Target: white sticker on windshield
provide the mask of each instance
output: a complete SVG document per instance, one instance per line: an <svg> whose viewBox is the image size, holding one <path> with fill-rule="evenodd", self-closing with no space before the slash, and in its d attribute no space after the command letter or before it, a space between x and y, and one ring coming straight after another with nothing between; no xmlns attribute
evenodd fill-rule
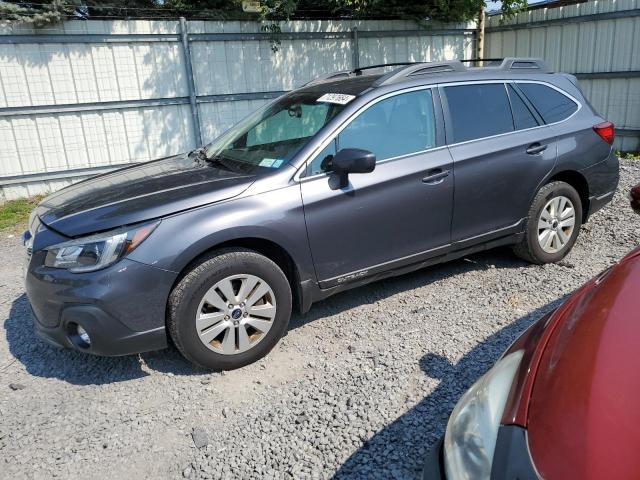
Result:
<svg viewBox="0 0 640 480"><path fill-rule="evenodd" d="M344 105L348 103L353 100L356 96L346 94L332 93L326 93L319 98L316 102L323 102Z"/></svg>
<svg viewBox="0 0 640 480"><path fill-rule="evenodd" d="M273 165L277 160L272 158L265 158L260 161L259 166L264 167L272 167Z"/></svg>
<svg viewBox="0 0 640 480"><path fill-rule="evenodd" d="M274 168L278 168L284 163L284 159L267 158L263 158L259 164L259 166L264 167Z"/></svg>

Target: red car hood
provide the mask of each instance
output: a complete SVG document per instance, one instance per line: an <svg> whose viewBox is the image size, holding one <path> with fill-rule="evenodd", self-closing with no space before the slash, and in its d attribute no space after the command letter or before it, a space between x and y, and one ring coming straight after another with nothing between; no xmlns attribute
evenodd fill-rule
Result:
<svg viewBox="0 0 640 480"><path fill-rule="evenodd" d="M529 444L533 461L540 474L547 479L579 478L584 480L610 478L640 478L640 456L638 450L640 437L640 249L636 249L618 264L578 291L568 307L557 312L561 315L541 354L528 405L527 423Z"/></svg>

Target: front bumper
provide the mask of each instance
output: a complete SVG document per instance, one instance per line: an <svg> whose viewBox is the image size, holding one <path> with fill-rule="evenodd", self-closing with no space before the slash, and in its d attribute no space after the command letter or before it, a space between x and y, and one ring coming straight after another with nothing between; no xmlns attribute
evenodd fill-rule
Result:
<svg viewBox="0 0 640 480"><path fill-rule="evenodd" d="M110 356L131 354L160 349L168 346L165 328L165 307L176 274L130 260L126 258L107 268L96 272L74 274L65 270L43 267L43 252L34 252L27 268L25 283L26 290L33 314L36 333L43 339L52 344L93 354ZM89 334L90 344L80 341L77 328L78 324Z"/></svg>
<svg viewBox="0 0 640 480"><path fill-rule="evenodd" d="M33 313L36 334L42 339L48 343L55 346L73 349L97 355L110 356L126 355L161 349L167 346L166 330L164 326L141 332L133 331L98 308L90 305L80 305L67 307L63 312L61 323L57 327L49 328L43 326ZM87 345L78 337L76 325L81 325L89 335L91 343Z"/></svg>

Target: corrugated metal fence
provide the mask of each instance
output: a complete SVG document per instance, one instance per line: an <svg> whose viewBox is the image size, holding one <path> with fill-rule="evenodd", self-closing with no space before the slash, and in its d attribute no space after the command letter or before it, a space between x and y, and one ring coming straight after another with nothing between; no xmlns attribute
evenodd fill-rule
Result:
<svg viewBox="0 0 640 480"><path fill-rule="evenodd" d="M357 66L404 61L424 61L473 57L475 35L472 24L432 25L425 29L405 21L297 21L282 25L281 45L277 52L272 52L269 34L262 32L257 22L151 21L70 21L51 29L35 31L23 26L7 27L0 33L0 200L37 194L57 189L79 179L126 164L145 161L189 150L202 141L207 142L268 100L321 75Z"/></svg>
<svg viewBox="0 0 640 480"><path fill-rule="evenodd" d="M500 15L489 17L486 23L485 58L500 58L508 56L542 57L556 70L575 74L578 78L582 89L590 102L599 113L616 124L617 136L615 147L625 151L640 150L640 0L600 0L556 8L533 10L521 13L507 21L501 21Z"/></svg>
<svg viewBox="0 0 640 480"><path fill-rule="evenodd" d="M474 24L417 26L407 21L300 21L283 24L280 50L272 53L270 39L257 22L151 21L70 21L50 29L31 30L21 25L0 30L0 201L55 190L76 180L123 165L150 160L192 149L202 141L207 142L266 101L323 74L356 66L403 61L422 61L474 57L475 37ZM486 24L485 57L532 56L545 58L555 69L576 74L589 100L600 113L617 124L617 149L640 150L640 0L609 0L524 12L505 22L498 16L489 17Z"/></svg>

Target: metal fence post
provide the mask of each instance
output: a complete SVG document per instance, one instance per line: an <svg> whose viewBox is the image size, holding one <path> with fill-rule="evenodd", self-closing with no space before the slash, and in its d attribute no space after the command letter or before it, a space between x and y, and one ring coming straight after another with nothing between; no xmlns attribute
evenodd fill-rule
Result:
<svg viewBox="0 0 640 480"><path fill-rule="evenodd" d="M193 72L186 20L184 17L180 17L180 30L187 81L189 100L192 116L194 128L194 135L197 148L203 145L199 115L196 94L195 84Z"/></svg>
<svg viewBox="0 0 640 480"><path fill-rule="evenodd" d="M359 47L358 28L353 26L352 31L353 53L353 68L355 69L359 68Z"/></svg>

